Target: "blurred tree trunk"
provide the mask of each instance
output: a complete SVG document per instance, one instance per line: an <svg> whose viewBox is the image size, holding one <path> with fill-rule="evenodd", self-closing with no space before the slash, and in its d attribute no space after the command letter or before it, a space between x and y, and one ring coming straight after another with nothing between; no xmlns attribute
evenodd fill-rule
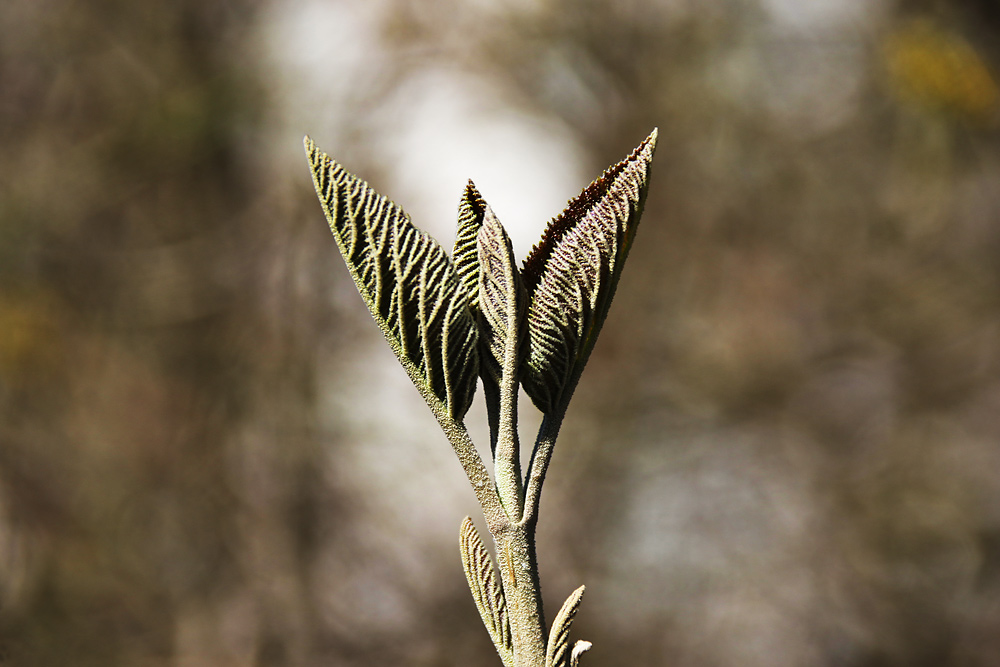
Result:
<svg viewBox="0 0 1000 667"><path fill-rule="evenodd" d="M333 501L319 483L314 408L314 348L326 312L305 302L319 292L296 292L291 273L313 267L303 250L323 228L296 229L297 214L260 185L274 176L256 144L265 103L249 38L257 2L9 2L0 7L0 130L2 134L0 220L0 653L13 665L252 664L300 664L307 650L310 618L300 590L315 543L315 516Z"/></svg>

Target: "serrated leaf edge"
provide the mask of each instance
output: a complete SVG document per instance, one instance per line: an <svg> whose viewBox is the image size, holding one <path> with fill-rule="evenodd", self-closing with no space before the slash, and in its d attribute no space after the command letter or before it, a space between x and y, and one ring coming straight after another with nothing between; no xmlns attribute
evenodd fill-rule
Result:
<svg viewBox="0 0 1000 667"><path fill-rule="evenodd" d="M475 314L478 310L479 264L478 260L477 237L484 220L487 206L471 178L463 191L458 210L458 223L452 257L460 283L465 291L470 309Z"/></svg>
<svg viewBox="0 0 1000 667"><path fill-rule="evenodd" d="M529 339L522 384L535 405L546 415L565 408L596 340L612 300L642 212L657 134L655 130L626 158L608 169L570 202L562 214L552 221L523 264L522 275L530 299L528 319Z"/></svg>
<svg viewBox="0 0 1000 667"><path fill-rule="evenodd" d="M583 189L580 194L570 200L564 210L548 224L539 241L532 249L523 262L522 271L527 289L531 294L535 290L548 259L563 236L582 220L590 208L594 206L613 185L615 180L629 164L643 160L647 165L651 162L659 130L655 128L625 159L609 167L596 179Z"/></svg>

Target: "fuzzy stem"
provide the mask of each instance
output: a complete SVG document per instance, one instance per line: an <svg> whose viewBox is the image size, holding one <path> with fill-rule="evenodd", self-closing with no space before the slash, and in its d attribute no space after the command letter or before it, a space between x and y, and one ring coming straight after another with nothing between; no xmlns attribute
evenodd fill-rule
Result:
<svg viewBox="0 0 1000 667"><path fill-rule="evenodd" d="M533 527L537 522L538 509L543 483L565 412L564 408L554 413L545 416L540 427L539 431L529 464L526 484L524 512L522 516L522 523L529 524Z"/></svg>
<svg viewBox="0 0 1000 667"><path fill-rule="evenodd" d="M503 531L494 533L502 582L510 612L511 627L514 643L515 664L519 667L544 667L546 647L544 611L541 598L535 542L538 505L546 471L565 410L561 410L558 414L547 417L543 420L529 466L529 477L525 487L523 512L520 519Z"/></svg>
<svg viewBox="0 0 1000 667"><path fill-rule="evenodd" d="M511 387L505 371L500 390L500 415L494 462L497 488L502 502L512 522L520 521L523 511L523 486L520 462L520 447L517 430L517 388L516 379Z"/></svg>
<svg viewBox="0 0 1000 667"><path fill-rule="evenodd" d="M484 464L464 424L451 419L443 410L435 409L436 405L431 405L442 429L445 433L463 468L478 500L490 531L494 534L507 529L511 523Z"/></svg>
<svg viewBox="0 0 1000 667"><path fill-rule="evenodd" d="M534 526L521 523L511 525L508 529L494 534L502 584L509 611L515 666L520 667L544 667L546 647L544 614L540 591L534 535Z"/></svg>
<svg viewBox="0 0 1000 667"><path fill-rule="evenodd" d="M487 412L487 417L490 434L490 439L491 455L495 462L497 442L499 435L500 411L500 392L497 384L487 372L481 375Z"/></svg>

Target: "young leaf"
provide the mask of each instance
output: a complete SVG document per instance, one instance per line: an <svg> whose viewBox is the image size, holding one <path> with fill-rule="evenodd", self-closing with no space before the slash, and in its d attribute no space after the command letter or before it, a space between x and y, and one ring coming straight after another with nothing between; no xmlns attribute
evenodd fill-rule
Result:
<svg viewBox="0 0 1000 667"><path fill-rule="evenodd" d="M565 409L604 322L642 212L657 134L656 129L625 159L613 166L581 192L549 226L524 263L523 278L530 297L528 320L529 350L522 381L526 392L543 413L550 414Z"/></svg>
<svg viewBox="0 0 1000 667"><path fill-rule="evenodd" d="M520 369L525 349L527 299L519 271L515 263L510 238L491 210L487 205L483 223L477 235L479 274L479 303L480 357L482 361L484 387L491 427L491 446L494 456L496 485L507 512L519 518L523 510L522 484L516 423L517 407L516 403Z"/></svg>
<svg viewBox="0 0 1000 667"><path fill-rule="evenodd" d="M550 631L546 653L545 667L568 667L569 635L571 626L579 607L585 589L582 585L569 596L556 616ZM578 661L578 654L574 647L573 658ZM582 650L587 650L588 646Z"/></svg>
<svg viewBox="0 0 1000 667"><path fill-rule="evenodd" d="M513 667L513 651L510 624L504 594L495 574L492 560L485 548L471 519L466 517L461 524L460 545L464 570L477 608L505 666Z"/></svg>
<svg viewBox="0 0 1000 667"><path fill-rule="evenodd" d="M452 256L460 281L468 296L470 308L474 314L478 311L479 293L479 266L477 246L477 236L483 223L487 206L471 179L465 189L459 206L457 234Z"/></svg>
<svg viewBox="0 0 1000 667"><path fill-rule="evenodd" d="M578 640L573 647L570 658L569 667L578 667L580 656L584 653L592 648L592 643L585 640Z"/></svg>
<svg viewBox="0 0 1000 667"><path fill-rule="evenodd" d="M514 260L511 242L505 230L490 208L486 205L484 219L477 236L478 264L479 268L478 285L478 306L481 311L480 332L481 343L488 352L481 355L482 361L495 382L500 383L503 369L508 366L514 371L514 382L524 348L527 300L520 273Z"/></svg>
<svg viewBox="0 0 1000 667"><path fill-rule="evenodd" d="M305 144L316 190L334 236L361 295L387 340L413 381L428 400L436 399L454 420L461 421L471 404L478 374L477 329L457 273L446 253L431 237L414 227L406 213L318 149L307 136Z"/></svg>
<svg viewBox="0 0 1000 667"><path fill-rule="evenodd" d="M480 266L478 254L478 234L484 222L487 206L471 179L465 189L459 205L458 218L458 227L452 257L461 282L465 290L471 312L476 319L480 318L479 296ZM495 454L499 434L500 408L499 379L495 379L496 369L494 364L488 363L492 355L480 353L483 360L480 366L484 394L491 437L491 451Z"/></svg>

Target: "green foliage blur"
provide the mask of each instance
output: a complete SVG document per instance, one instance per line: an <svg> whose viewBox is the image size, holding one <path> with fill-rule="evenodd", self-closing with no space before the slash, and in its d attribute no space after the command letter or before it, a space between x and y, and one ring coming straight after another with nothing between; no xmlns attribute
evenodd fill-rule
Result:
<svg viewBox="0 0 1000 667"><path fill-rule="evenodd" d="M660 136L646 212L606 326L580 383L553 461L539 528L541 580L549 614L581 582L589 588L573 633L596 644L585 665L972 667L1000 664L1000 42L1000 14L988 1L514 0L487 2L188 0L149 3L6 0L0 11L0 666L498 665L465 587L457 550L459 522L476 507L450 451L363 310L315 200L299 141L304 132L400 204L390 139L416 124L419 97L444 76L491 90L527 132L554 126L587 164L573 166L593 178L658 125ZM436 180L433 150L426 158L426 180ZM501 218L507 203L482 192Z"/></svg>

